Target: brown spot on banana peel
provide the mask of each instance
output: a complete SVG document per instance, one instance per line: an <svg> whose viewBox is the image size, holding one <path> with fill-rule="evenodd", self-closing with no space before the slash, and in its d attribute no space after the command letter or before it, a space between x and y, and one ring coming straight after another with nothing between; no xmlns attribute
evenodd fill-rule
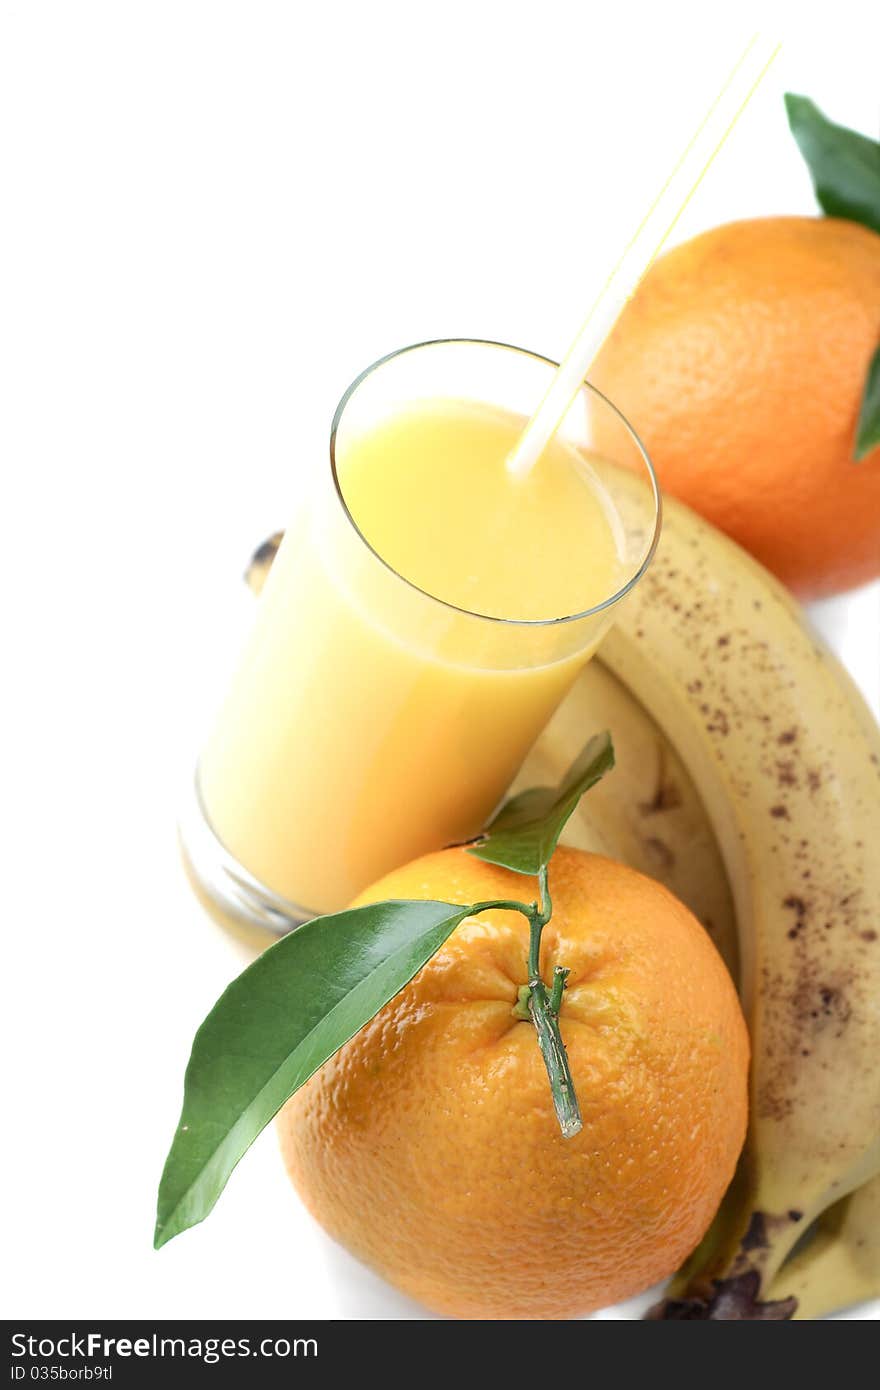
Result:
<svg viewBox="0 0 880 1390"><path fill-rule="evenodd" d="M730 1279L758 1280L752 1293L756 1299L763 1278L764 1268L772 1252L775 1240L782 1234L787 1234L802 1222L802 1212L793 1209L778 1216L761 1211L754 1211L741 1238L738 1251L730 1264ZM728 1282L720 1278L715 1284Z"/></svg>
<svg viewBox="0 0 880 1390"><path fill-rule="evenodd" d="M793 759L782 759L777 761L776 765L777 771L777 782L780 787L796 787L798 784L798 778L795 763Z"/></svg>
<svg viewBox="0 0 880 1390"><path fill-rule="evenodd" d="M741 1247L743 1251L764 1250L768 1248L769 1243L767 1233L767 1225L764 1213L760 1212L755 1212L742 1239Z"/></svg>
<svg viewBox="0 0 880 1390"><path fill-rule="evenodd" d="M679 788L667 776L665 747L661 742L658 746L658 767L656 788L650 799L639 803L638 810L642 816L648 817L679 808L683 802Z"/></svg>
<svg viewBox="0 0 880 1390"><path fill-rule="evenodd" d="M665 841L657 836L651 836L643 839L642 843L649 858L655 862L660 869L667 873L675 866L675 853Z"/></svg>
<svg viewBox="0 0 880 1390"><path fill-rule="evenodd" d="M650 1320L791 1320L797 1309L797 1298L768 1301L761 1301L758 1297L760 1286L760 1277L756 1271L752 1271L713 1282L712 1292L706 1297L694 1297L667 1300L654 1306L646 1316Z"/></svg>

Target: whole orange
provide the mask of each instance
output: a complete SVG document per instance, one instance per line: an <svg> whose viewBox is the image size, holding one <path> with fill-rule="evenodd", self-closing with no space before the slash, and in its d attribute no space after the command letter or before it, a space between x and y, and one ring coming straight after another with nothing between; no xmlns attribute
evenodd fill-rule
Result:
<svg viewBox="0 0 880 1390"><path fill-rule="evenodd" d="M818 596L856 585L880 574L880 447L857 464L853 460L854 437L869 362L880 341L880 235L852 222L827 218L778 217L725 224L673 249L656 263L622 314L590 373L590 380L624 412L642 438L663 486L738 541L803 597Z"/></svg>
<svg viewBox="0 0 880 1390"><path fill-rule="evenodd" d="M542 968L547 979L558 962L572 969L559 1019L585 1124L575 1139L561 1138L533 1025L513 1015L518 988L526 982L527 921L517 912L498 910L465 921L418 976L296 1094L279 1115L282 1148L292 1180L307 1207L333 1237L400 1289L434 1310L461 1318L550 1319L581 1315L643 1289L672 1271L701 1238L732 1175L746 1130L748 1038L732 982L708 937L691 913L661 885L618 863L576 850L559 849L549 870L554 912L542 939ZM385 877L359 899L438 898L460 903L536 895L534 882L452 849L429 855Z"/></svg>

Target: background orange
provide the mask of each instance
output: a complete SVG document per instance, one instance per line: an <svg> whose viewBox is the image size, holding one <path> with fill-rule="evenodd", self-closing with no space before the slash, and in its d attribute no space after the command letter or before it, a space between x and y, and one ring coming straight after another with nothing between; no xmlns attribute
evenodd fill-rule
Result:
<svg viewBox="0 0 880 1390"><path fill-rule="evenodd" d="M676 247L657 262L621 316L595 363L589 379L622 409L644 441L663 485L747 548L803 597L814 597L856 585L880 574L880 448L854 464L853 445L867 367L880 339L880 236L856 223L828 218L776 217L729 223Z"/></svg>

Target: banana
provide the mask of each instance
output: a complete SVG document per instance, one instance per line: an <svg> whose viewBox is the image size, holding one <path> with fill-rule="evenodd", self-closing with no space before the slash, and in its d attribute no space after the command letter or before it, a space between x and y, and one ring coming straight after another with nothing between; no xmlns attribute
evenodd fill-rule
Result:
<svg viewBox="0 0 880 1390"><path fill-rule="evenodd" d="M793 1297L797 1300L796 1319L811 1320L828 1316L871 1298L880 1297L880 1176L877 1176L830 1208L818 1220L802 1248L798 1247L779 1272L769 1289L769 1298Z"/></svg>
<svg viewBox="0 0 880 1390"><path fill-rule="evenodd" d="M880 858L875 848L880 822L880 731L846 673L816 639L791 595L742 550L682 505L666 500L663 537L651 569L621 607L617 622L557 713L523 771L524 782L563 766L587 729L598 722L613 729L620 763L600 809L599 785L586 800L573 832L586 847L603 848L666 881L718 935L719 948L734 968L735 949L727 881L731 885L738 937L741 991L752 1035L751 1126L740 1171L708 1235L650 1316L661 1319L774 1320L800 1316L817 1301L808 1291L815 1260L829 1267L855 1240L871 1198L860 1193L844 1207L841 1200L880 1173ZM671 839L650 829L650 807L669 813L667 786L682 788L689 811ZM845 1214L841 1239L837 1214L820 1223L813 1243L784 1264L798 1240L830 1207ZM271 563L271 543L266 544L249 579ZM654 791L638 787L651 767Z"/></svg>
<svg viewBox="0 0 880 1390"><path fill-rule="evenodd" d="M880 1171L880 859L875 846L880 825L880 731L845 672L815 638L792 597L743 551L681 505L667 502L663 537L654 563L603 643L600 658L650 710L688 768L712 822L734 893L741 959L741 989L752 1036L751 1125L741 1172L708 1237L654 1317L723 1319L792 1317L796 1307L779 1269L803 1231L835 1202Z"/></svg>

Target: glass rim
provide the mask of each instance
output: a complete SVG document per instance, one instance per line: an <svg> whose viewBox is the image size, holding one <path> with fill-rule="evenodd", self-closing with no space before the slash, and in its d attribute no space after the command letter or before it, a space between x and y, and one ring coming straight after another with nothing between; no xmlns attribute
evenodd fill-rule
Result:
<svg viewBox="0 0 880 1390"><path fill-rule="evenodd" d="M352 381L339 400L332 419L329 446L331 472L336 495L347 519L358 538L386 570L410 589L446 609L476 620L519 628L543 628L578 622L601 613L615 605L631 591L645 573L657 549L662 525L662 497L654 468L641 438L620 410L599 390L584 379L580 388L595 396L616 415L634 442L647 471L654 503L654 526L649 545L638 567L625 583L602 602L575 613L546 619L521 619L481 613L444 599L417 584L395 569L364 535L347 504L338 474L336 459L336 444L338 429L347 404L363 382L382 366L405 354L429 347L468 345L502 349L544 364L555 370L559 364L546 356L505 342L478 338L438 338L410 344L385 354L367 367Z"/></svg>

